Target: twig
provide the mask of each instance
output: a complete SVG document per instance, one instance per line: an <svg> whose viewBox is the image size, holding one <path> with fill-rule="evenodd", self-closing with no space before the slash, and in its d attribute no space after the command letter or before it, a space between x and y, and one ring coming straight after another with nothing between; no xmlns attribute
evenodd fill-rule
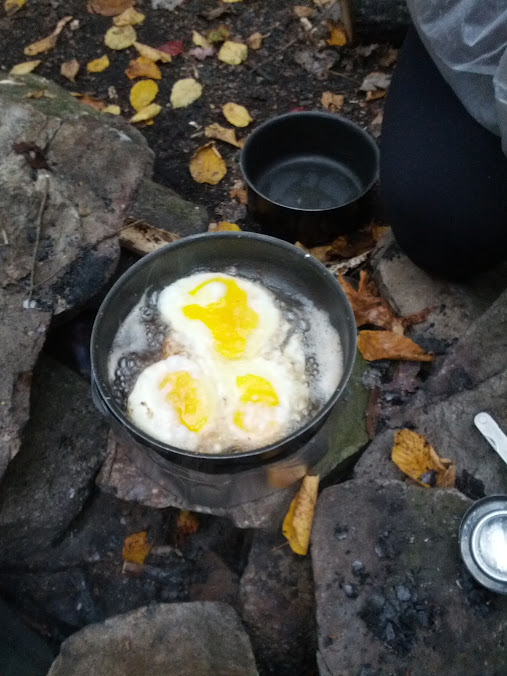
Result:
<svg viewBox="0 0 507 676"><path fill-rule="evenodd" d="M47 176L45 176L44 191L38 214L36 224L36 238L34 246L32 263L30 277L30 284L29 288L28 301L31 301L34 288L34 283L35 271L37 260L41 229L42 225L42 219L48 195L49 187L49 180Z"/></svg>
<svg viewBox="0 0 507 676"><path fill-rule="evenodd" d="M1 233L2 231L2 238L3 236L4 244L7 246L9 243L9 241L6 230L2 228Z"/></svg>
<svg viewBox="0 0 507 676"><path fill-rule="evenodd" d="M279 49L272 54L270 58L251 68L252 73L257 71L269 62L273 61L273 58L277 56L285 51L299 40L301 36L298 35ZM267 79L273 79L268 76ZM265 75L262 76L266 77Z"/></svg>
<svg viewBox="0 0 507 676"><path fill-rule="evenodd" d="M360 86L361 82L355 79L337 72L333 70L329 70L329 72L337 76L341 77L350 81Z"/></svg>

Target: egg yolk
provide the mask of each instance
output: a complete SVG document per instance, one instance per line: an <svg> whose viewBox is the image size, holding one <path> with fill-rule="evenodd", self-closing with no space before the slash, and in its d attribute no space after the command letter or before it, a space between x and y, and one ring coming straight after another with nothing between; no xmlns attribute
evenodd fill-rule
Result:
<svg viewBox="0 0 507 676"><path fill-rule="evenodd" d="M198 432L208 423L208 413L206 403L200 392L199 381L185 371L176 371L166 375L160 383L158 387L162 390L168 386L172 386L170 390L166 395L166 400L171 404L178 415L181 423L188 429L193 432Z"/></svg>
<svg viewBox="0 0 507 676"><path fill-rule="evenodd" d="M226 292L220 299L205 306L197 304L186 305L183 309L183 313L190 319L197 319L203 322L212 333L218 352L227 358L234 359L241 357L246 350L248 337L259 326L259 315L248 305L248 293L233 280L217 277L206 281L191 291L189 295L195 295L206 286L214 282L219 282L226 286Z"/></svg>
<svg viewBox="0 0 507 676"><path fill-rule="evenodd" d="M245 404L259 404L268 407L274 407L280 404L279 398L272 384L266 379L260 376L252 374L237 376L236 383L240 393L240 401ZM245 411L241 409L234 414L234 422L237 426L246 431L251 431L248 427L245 420Z"/></svg>

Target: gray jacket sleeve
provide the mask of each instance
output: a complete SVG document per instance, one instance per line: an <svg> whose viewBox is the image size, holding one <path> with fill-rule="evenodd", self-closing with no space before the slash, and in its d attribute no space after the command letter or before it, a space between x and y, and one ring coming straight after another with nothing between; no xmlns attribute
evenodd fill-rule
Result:
<svg viewBox="0 0 507 676"><path fill-rule="evenodd" d="M436 65L472 117L489 130L501 137L503 151L507 156L507 0L407 0L410 13L417 31Z"/></svg>

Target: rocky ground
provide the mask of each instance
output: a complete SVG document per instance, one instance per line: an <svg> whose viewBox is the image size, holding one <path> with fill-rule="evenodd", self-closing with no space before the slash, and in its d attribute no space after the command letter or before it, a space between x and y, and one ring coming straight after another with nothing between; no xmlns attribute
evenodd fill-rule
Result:
<svg viewBox="0 0 507 676"><path fill-rule="evenodd" d="M2 309L0 409L0 592L4 625L0 624L0 671L7 676L69 676L76 673L260 676L429 676L433 674L503 676L507 670L504 645L507 601L475 584L461 562L456 541L461 517L473 500L507 490L507 469L472 424L475 413L485 409L506 429L507 266L460 284L433 279L412 265L389 236L380 243L366 265L390 305L403 317L432 307L427 319L410 330L411 337L438 357L427 365L383 360L367 364L359 355L345 400L335 445L318 469L322 478L309 556L294 555L281 533L281 522L296 487L256 503L204 513L195 504L181 504L136 470L93 404L89 384L88 347L91 323L106 287L137 258L119 247L127 216L184 236L206 230L210 220L235 214L244 228L256 227L231 199L228 191L239 174L231 154L227 183L206 189L193 183L187 170L189 154L204 141L188 136L188 120L209 123L205 106L222 104L221 82L263 119L296 106L319 106L321 82L287 64L306 44L296 42L258 71L252 69L294 38L301 40L299 24L281 3L231 4L227 18L243 36L280 21L281 30L252 61L250 69L204 65L200 76L213 84L208 98L175 119L167 109L153 125L138 131L123 121L84 107L56 85L32 75L0 81L1 132L0 141L0 305ZM441 455L457 463L456 489L423 488L406 478L390 460L395 430L406 426L425 435ZM81 28L46 59L40 73L74 90L59 74L59 65L79 45L82 61L96 57L106 21L89 15L77 1L67 10L79 18ZM47 3L44 24L34 25L42 6L26 4L30 14L1 19L10 65L22 60L21 47L50 31L61 14L61 2ZM146 38L175 39L208 25L200 14L206 3L188 2L175 9L147 10ZM386 43L370 51L337 51L338 72L360 81L392 48ZM357 4L362 35L395 36L401 20L376 15L366 1ZM346 114L369 128L382 109L382 99L367 104L342 81ZM145 530L153 547L144 565L125 564L122 554L124 539ZM83 78L82 85L100 98L114 85L125 108L130 83L118 84L126 59L101 82ZM179 521L181 507L200 512L189 529ZM188 58L175 64L174 80L190 68ZM43 89L52 97L30 97ZM20 141L34 145L13 151Z"/></svg>

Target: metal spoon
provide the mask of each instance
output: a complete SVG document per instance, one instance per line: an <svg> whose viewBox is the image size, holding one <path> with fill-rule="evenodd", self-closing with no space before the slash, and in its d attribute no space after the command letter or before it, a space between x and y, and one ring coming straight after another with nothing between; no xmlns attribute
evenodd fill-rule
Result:
<svg viewBox="0 0 507 676"><path fill-rule="evenodd" d="M474 423L479 431L507 465L507 437L493 418L487 412L479 412L474 419Z"/></svg>

